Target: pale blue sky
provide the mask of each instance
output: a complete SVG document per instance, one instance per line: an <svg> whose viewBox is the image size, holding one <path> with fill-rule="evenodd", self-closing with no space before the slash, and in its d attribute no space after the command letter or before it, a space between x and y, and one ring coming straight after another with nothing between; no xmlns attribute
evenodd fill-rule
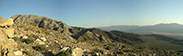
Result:
<svg viewBox="0 0 183 56"><path fill-rule="evenodd" d="M0 16L4 17L5 18L9 18L14 15L24 14L28 15L32 14L40 16L46 16L50 18L55 20L62 21L67 24L71 26L90 27L97 27L115 25L151 25L161 23L176 23L183 24L183 0L0 0Z"/></svg>

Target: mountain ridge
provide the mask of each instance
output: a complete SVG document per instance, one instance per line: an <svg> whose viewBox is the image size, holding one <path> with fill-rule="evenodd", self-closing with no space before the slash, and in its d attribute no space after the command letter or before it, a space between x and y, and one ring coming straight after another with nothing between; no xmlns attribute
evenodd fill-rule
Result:
<svg viewBox="0 0 183 56"><path fill-rule="evenodd" d="M124 38L114 34L110 32L101 30L96 28L87 28L73 27L69 26L62 22L61 21L59 22L55 20L53 20L47 17L41 17L34 15L17 15L10 17L13 18L15 23L26 23L37 26L37 27L49 29L57 31L61 31L59 32L69 35L74 38L82 41L91 40L95 41L99 41L99 42L101 41L111 43L115 41L116 41L129 44L133 44L136 43L132 41L127 38L127 39ZM134 37L131 39L135 38L137 37ZM131 38L130 36L129 38Z"/></svg>

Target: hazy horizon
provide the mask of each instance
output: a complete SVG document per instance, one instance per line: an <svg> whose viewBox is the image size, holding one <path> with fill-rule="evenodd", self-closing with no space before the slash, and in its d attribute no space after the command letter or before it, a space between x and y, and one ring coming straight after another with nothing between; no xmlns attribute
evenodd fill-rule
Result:
<svg viewBox="0 0 183 56"><path fill-rule="evenodd" d="M24 14L29 15L34 14L32 15L44 16L48 17L54 20L62 21L68 25L72 26L85 27L99 27L117 25L141 25L139 26L148 25L153 25L161 23L174 23L183 24L182 22L183 20L183 5L183 1L181 0L135 0L89 0L53 0L55 1L49 0L43 0L45 1L39 0L32 0L28 1L20 0L0 0L0 16L1 16L6 19L9 18L14 15Z"/></svg>

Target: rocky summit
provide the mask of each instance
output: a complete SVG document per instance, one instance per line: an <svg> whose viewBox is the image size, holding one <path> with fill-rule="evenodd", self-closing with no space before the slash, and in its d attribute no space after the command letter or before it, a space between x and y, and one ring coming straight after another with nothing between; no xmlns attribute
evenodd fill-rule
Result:
<svg viewBox="0 0 183 56"><path fill-rule="evenodd" d="M182 53L181 52L177 52L173 50L169 51L170 50L165 50L158 47L151 48L147 48L143 46L139 46L138 48L132 46L135 44L140 44L144 42L146 42L139 38L137 38L143 36L144 38L144 35L140 35L132 33L123 32L119 31L114 31L108 32L110 31L105 31L95 28L89 28L73 27L69 26L64 23L60 21L53 20L45 16L41 17L34 15L15 15L8 19L4 19L0 16L0 43L1 44L0 48L0 55L3 56L158 56L169 55L167 56L176 55L182 55Z"/></svg>

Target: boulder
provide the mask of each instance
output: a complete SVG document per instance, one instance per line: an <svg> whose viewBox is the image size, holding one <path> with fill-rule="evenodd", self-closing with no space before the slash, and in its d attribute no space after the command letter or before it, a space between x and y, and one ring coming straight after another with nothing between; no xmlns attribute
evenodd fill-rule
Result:
<svg viewBox="0 0 183 56"><path fill-rule="evenodd" d="M82 56L84 51L80 48L77 47L71 50L72 56Z"/></svg>
<svg viewBox="0 0 183 56"><path fill-rule="evenodd" d="M28 38L28 36L22 36L19 38L23 41L27 40Z"/></svg>
<svg viewBox="0 0 183 56"><path fill-rule="evenodd" d="M46 41L46 38L44 37L39 38L43 41Z"/></svg>
<svg viewBox="0 0 183 56"><path fill-rule="evenodd" d="M47 44L39 39L36 39L34 43L40 45L42 45Z"/></svg>
<svg viewBox="0 0 183 56"><path fill-rule="evenodd" d="M66 50L65 51L69 49L69 47L63 47L60 51Z"/></svg>
<svg viewBox="0 0 183 56"><path fill-rule="evenodd" d="M17 55L22 55L22 51L15 51L14 54Z"/></svg>

